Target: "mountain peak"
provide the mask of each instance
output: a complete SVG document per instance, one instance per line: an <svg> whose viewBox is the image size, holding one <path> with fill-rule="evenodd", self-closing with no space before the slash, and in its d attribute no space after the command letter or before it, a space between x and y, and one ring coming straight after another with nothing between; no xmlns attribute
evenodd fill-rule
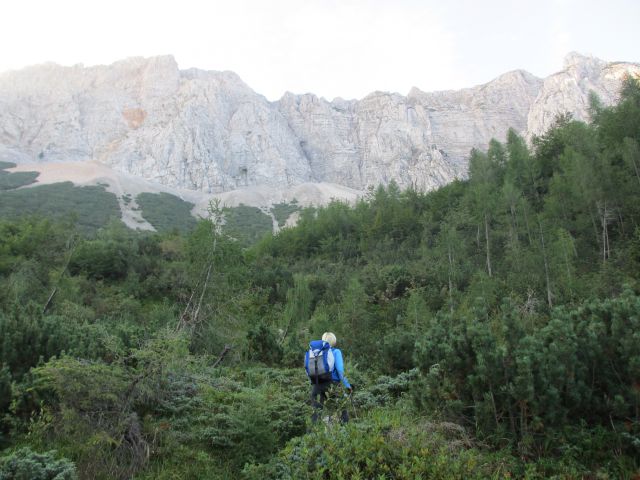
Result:
<svg viewBox="0 0 640 480"><path fill-rule="evenodd" d="M572 51L564 57L563 65L563 69L567 70L573 67L585 65L594 66L602 66L607 63L592 55L587 55L574 51Z"/></svg>

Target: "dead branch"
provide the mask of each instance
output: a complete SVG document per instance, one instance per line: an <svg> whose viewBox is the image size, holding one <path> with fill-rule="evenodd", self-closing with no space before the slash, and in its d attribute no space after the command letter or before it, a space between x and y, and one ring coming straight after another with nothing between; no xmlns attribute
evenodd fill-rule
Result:
<svg viewBox="0 0 640 480"><path fill-rule="evenodd" d="M56 284L53 290L43 308L42 314L45 314L52 302L54 297L58 290L58 285L60 281L65 273L70 263L76 245L73 241L73 236L69 239L68 243L70 247L70 251L64 266L57 279Z"/></svg>
<svg viewBox="0 0 640 480"><path fill-rule="evenodd" d="M216 368L223 360L228 352L231 350L232 346L230 345L225 345L225 346L213 366L213 368Z"/></svg>

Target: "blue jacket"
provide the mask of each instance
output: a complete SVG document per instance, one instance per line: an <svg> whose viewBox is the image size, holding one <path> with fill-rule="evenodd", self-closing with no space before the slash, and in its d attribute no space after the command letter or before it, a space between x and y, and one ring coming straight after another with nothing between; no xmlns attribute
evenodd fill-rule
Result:
<svg viewBox="0 0 640 480"><path fill-rule="evenodd" d="M332 347L331 349L334 355L335 363L335 368L332 374L332 381L337 382L341 381L346 388L351 388L351 386L347 379L344 375L344 366L342 354L341 350L337 348Z"/></svg>

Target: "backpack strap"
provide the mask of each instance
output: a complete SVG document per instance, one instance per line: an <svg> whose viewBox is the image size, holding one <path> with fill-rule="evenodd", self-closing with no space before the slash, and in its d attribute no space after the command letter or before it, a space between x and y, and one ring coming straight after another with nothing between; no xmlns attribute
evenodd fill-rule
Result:
<svg viewBox="0 0 640 480"><path fill-rule="evenodd" d="M323 357L324 371L328 373L332 372L331 371L329 363L329 358L328 360L329 354L329 350L325 351L324 350L322 357Z"/></svg>
<svg viewBox="0 0 640 480"><path fill-rule="evenodd" d="M308 375L310 376L309 365L309 351L308 349L305 355L305 369Z"/></svg>

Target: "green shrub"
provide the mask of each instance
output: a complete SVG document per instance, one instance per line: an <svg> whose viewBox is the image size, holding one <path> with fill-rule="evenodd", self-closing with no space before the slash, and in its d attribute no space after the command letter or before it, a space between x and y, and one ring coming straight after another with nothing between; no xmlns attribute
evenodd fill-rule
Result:
<svg viewBox="0 0 640 480"><path fill-rule="evenodd" d="M0 363L4 363L10 370L15 378L19 378L42 360L46 361L64 352L87 359L98 358L108 359L122 351L122 340L116 336L122 329L123 325L110 329L104 325L56 315L43 315L28 308L4 314L0 312L0 331L2 335L0 342Z"/></svg>
<svg viewBox="0 0 640 480"><path fill-rule="evenodd" d="M0 218L17 218L27 215L37 215L62 219L76 216L78 225L88 232L104 226L112 219L120 219L121 215L120 209L115 195L108 192L102 186L90 186L76 187L70 182L65 182L46 185L40 185L24 189L0 192Z"/></svg>
<svg viewBox="0 0 640 480"><path fill-rule="evenodd" d="M640 430L638 419L640 364L640 296L628 289L619 298L587 301L575 308L555 308L545 326L529 331L521 319L521 314L510 300L505 300L500 309L486 321L478 311L472 320L441 315L421 339L416 356L422 375L414 385L414 397L420 409L431 412L438 410L457 421L468 421L476 426L478 435L487 440L501 442L506 438L517 443L524 453L531 454L535 451L546 455L558 445L555 441L557 432L582 420L591 427L613 427L613 432L628 432L630 444L617 433L622 453L635 456L639 453L632 441Z"/></svg>
<svg viewBox="0 0 640 480"><path fill-rule="evenodd" d="M155 440L154 453L145 478L228 478L236 476L246 462L265 462L290 439L304 432L310 412L305 400L308 394L308 386L303 384L305 379L294 371L265 368L225 369L207 370L200 367L198 376L171 379L173 384L158 417L154 420L149 420L146 429ZM179 459L183 459L189 464L180 464Z"/></svg>
<svg viewBox="0 0 640 480"><path fill-rule="evenodd" d="M268 326L261 322L247 332L247 359L261 362L267 365L273 365L277 364L281 361L283 353L282 347L278 342L274 333Z"/></svg>
<svg viewBox="0 0 640 480"><path fill-rule="evenodd" d="M28 448L24 448L0 458L0 480L77 480L77 475L75 465L65 458L57 459L55 450L43 453L38 453L34 452Z"/></svg>
<svg viewBox="0 0 640 480"><path fill-rule="evenodd" d="M0 191L5 190L11 190L34 183L39 175L39 172L15 172L11 173L0 170Z"/></svg>
<svg viewBox="0 0 640 480"><path fill-rule="evenodd" d="M159 232L166 232L176 229L183 232L187 232L193 229L198 221L191 215L191 211L194 205L175 196L164 192L158 194L145 192L140 194L136 197L136 201L142 210L142 216L146 220Z"/></svg>
<svg viewBox="0 0 640 480"><path fill-rule="evenodd" d="M224 233L236 239L244 246L248 246L254 244L268 234L272 232L273 228L272 221L270 217L257 207L250 207L242 204L237 207L224 208L224 216L225 220Z"/></svg>
<svg viewBox="0 0 640 480"><path fill-rule="evenodd" d="M99 479L116 478L129 478L142 469L148 461L150 439L145 435L143 415L148 411L155 411L173 390L166 387L172 376L172 366L187 359L186 341L180 335L158 335L143 347L132 352L128 362L135 364L136 368L127 365L119 359L111 363L75 359L67 356L52 360L33 370L35 379L34 386L40 394L50 399L42 414L29 426L32 440L47 445L52 444L74 460L82 477Z"/></svg>
<svg viewBox="0 0 640 480"><path fill-rule="evenodd" d="M482 452L473 446L472 441L461 426L444 423L440 424L408 418L405 411L386 412L379 410L363 421L349 423L345 426L320 424L311 433L294 439L270 462L260 465L247 465L243 472L245 479L402 479L431 478L454 479L509 478L514 466L504 459L504 453L498 455Z"/></svg>
<svg viewBox="0 0 640 480"><path fill-rule="evenodd" d="M81 273L90 278L99 280L104 279L113 280L122 279L127 275L132 254L131 250L127 244L123 242L96 240L82 243L75 251L69 265L70 272L75 275Z"/></svg>

